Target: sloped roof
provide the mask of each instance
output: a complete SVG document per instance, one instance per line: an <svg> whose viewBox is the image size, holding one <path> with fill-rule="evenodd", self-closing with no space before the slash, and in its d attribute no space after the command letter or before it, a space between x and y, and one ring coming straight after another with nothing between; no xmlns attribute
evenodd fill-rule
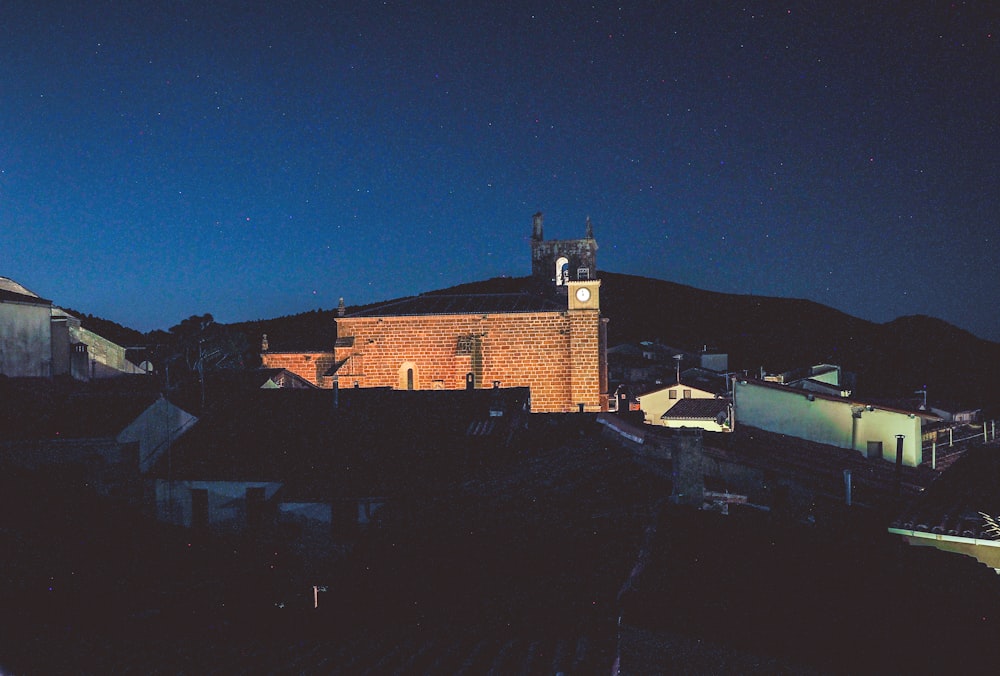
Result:
<svg viewBox="0 0 1000 676"><path fill-rule="evenodd" d="M678 381L672 377L669 382L659 384L652 390L645 391L638 395L640 398L668 390L679 386L685 389L695 390L710 395L717 394L711 389L706 389L695 385L685 380Z"/></svg>
<svg viewBox="0 0 1000 676"><path fill-rule="evenodd" d="M721 414L727 412L729 404L728 400L722 399L709 399L705 398L699 399L692 398L680 400L662 415L660 419L714 420Z"/></svg>
<svg viewBox="0 0 1000 676"><path fill-rule="evenodd" d="M727 394L727 382L725 374L721 374L710 370L699 367L692 367L681 372L681 382L701 390L717 394Z"/></svg>
<svg viewBox="0 0 1000 676"><path fill-rule="evenodd" d="M560 312L566 310L565 306L545 296L525 293L513 293L511 294L469 294L447 295L427 294L395 301L364 310L348 315L348 317L370 317L469 314L493 314L547 312Z"/></svg>
<svg viewBox="0 0 1000 676"><path fill-rule="evenodd" d="M0 301L5 300L10 300L41 305L51 305L52 301L40 297L20 284L9 278L5 277L0 277Z"/></svg>
<svg viewBox="0 0 1000 676"><path fill-rule="evenodd" d="M434 480L447 473L454 461L505 438L513 415L523 408L528 396L527 388L460 391L403 391L348 388L335 393L330 390L280 389L244 391L213 403L197 423L172 448L169 468L164 457L152 473L159 478L216 481L274 481L286 484L286 492L299 498L330 498L336 495L383 495ZM507 415L490 417L490 408L501 404Z"/></svg>
<svg viewBox="0 0 1000 676"><path fill-rule="evenodd" d="M160 397L159 384L144 375L81 382L70 379L22 378L14 379L0 378L0 440L13 441L52 439L91 439L115 437Z"/></svg>
<svg viewBox="0 0 1000 676"><path fill-rule="evenodd" d="M930 412L913 409L907 409L881 403L881 400L871 399L848 398L810 391L776 383L755 379L747 379L739 381L743 385L750 385L787 393L802 397L809 397L856 406L869 406L886 411L897 413L917 416L926 421L940 421L941 417Z"/></svg>
<svg viewBox="0 0 1000 676"><path fill-rule="evenodd" d="M253 369L221 369L210 373L208 377L210 386L217 392L231 391L237 388L241 390L268 387L271 382L280 387L301 388L316 388L313 384L300 376L284 368L262 368Z"/></svg>
<svg viewBox="0 0 1000 676"><path fill-rule="evenodd" d="M328 377L336 375L337 371L348 361L348 358L343 358L345 359L338 360L333 363L329 369L323 373L323 377Z"/></svg>
<svg viewBox="0 0 1000 676"><path fill-rule="evenodd" d="M980 447L968 450L918 496L893 520L891 527L934 534L990 540L995 539L988 531L989 525L979 513L984 512L995 519L1000 518L1000 457L995 448Z"/></svg>

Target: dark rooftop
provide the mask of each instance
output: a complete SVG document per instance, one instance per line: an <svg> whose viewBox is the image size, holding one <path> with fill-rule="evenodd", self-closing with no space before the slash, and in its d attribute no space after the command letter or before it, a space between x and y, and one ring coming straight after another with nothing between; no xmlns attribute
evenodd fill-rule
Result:
<svg viewBox="0 0 1000 676"><path fill-rule="evenodd" d="M698 419L713 420L717 418L719 414L727 411L729 404L728 400L722 399L693 398L689 399L682 399L664 413L660 419Z"/></svg>
<svg viewBox="0 0 1000 676"><path fill-rule="evenodd" d="M4 300L41 305L51 305L52 301L40 297L13 280L6 277L0 277L0 301Z"/></svg>
<svg viewBox="0 0 1000 676"><path fill-rule="evenodd" d="M522 293L510 294L481 294L437 295L427 294L395 301L347 315L351 317L413 316L421 315L476 314L554 312L564 311L566 307L546 296Z"/></svg>
<svg viewBox="0 0 1000 676"><path fill-rule="evenodd" d="M996 448L980 447L969 449L907 506L891 524L893 528L977 539L995 539L988 531L989 526L979 512L983 512L995 518L1000 516L1000 457Z"/></svg>
<svg viewBox="0 0 1000 676"><path fill-rule="evenodd" d="M160 397L159 383L147 376L139 375L83 382L65 378L0 378L0 440L76 439L115 437Z"/></svg>
<svg viewBox="0 0 1000 676"><path fill-rule="evenodd" d="M331 390L281 389L242 391L212 403L200 421L173 446L169 476L173 479L274 481L286 484L300 499L332 495L379 495L426 481L435 481L437 472L443 476L456 458L503 443L510 431L511 419L523 409L529 393L526 388L443 391L406 391L348 388L335 393ZM165 459L153 472L163 479L169 475ZM499 405L505 415L491 417L491 410Z"/></svg>

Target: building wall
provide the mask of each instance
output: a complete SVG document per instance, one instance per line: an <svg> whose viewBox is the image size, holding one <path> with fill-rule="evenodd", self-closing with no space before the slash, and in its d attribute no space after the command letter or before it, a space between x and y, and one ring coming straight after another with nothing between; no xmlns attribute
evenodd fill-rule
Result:
<svg viewBox="0 0 1000 676"><path fill-rule="evenodd" d="M838 387L840 386L840 367L832 368L823 372L812 374L809 377L814 380ZM815 369L819 367L814 367Z"/></svg>
<svg viewBox="0 0 1000 676"><path fill-rule="evenodd" d="M150 471L160 457L169 447L175 441L197 421L196 417L179 408L161 397L148 408L135 420L126 427L115 439L120 443L138 443L138 457L139 471L143 473Z"/></svg>
<svg viewBox="0 0 1000 676"><path fill-rule="evenodd" d="M568 281L597 278L597 267L596 260L597 244L593 236L592 227L588 217L585 237L581 239L544 241L543 215L539 212L533 216L531 248L532 276L538 280L559 286ZM562 259L566 262L565 277L557 272L556 263ZM580 271L584 267L587 275L581 278Z"/></svg>
<svg viewBox="0 0 1000 676"><path fill-rule="evenodd" d="M595 279L597 274L596 265L596 241L592 239L572 240L532 241L532 276L558 285L564 281L556 277L555 261L562 257L567 259L568 280L576 280L581 279L578 275L580 269L585 267L588 271L588 279Z"/></svg>
<svg viewBox="0 0 1000 676"><path fill-rule="evenodd" d="M264 488L265 501L270 501L282 484L273 482L257 481L209 481L183 480L171 481L159 479L155 481L156 516L159 521L186 527L192 527L193 512L192 489L206 490L208 501L207 526L209 531L216 534L238 534L246 531L248 527L247 502L247 488Z"/></svg>
<svg viewBox="0 0 1000 676"><path fill-rule="evenodd" d="M661 420L661 416L671 408L684 397L684 391L690 391L690 398L707 399L716 399L716 394L708 392L681 383L641 395L637 399L644 416L644 423L656 425L666 425L665 421ZM676 392L676 398L670 399L670 392Z"/></svg>
<svg viewBox="0 0 1000 676"><path fill-rule="evenodd" d="M699 363L702 368L722 373L728 371L728 354L718 353L701 353L699 359Z"/></svg>
<svg viewBox="0 0 1000 676"><path fill-rule="evenodd" d="M739 381L734 384L735 414L742 424L817 442L867 453L869 442L881 442L883 458L894 462L897 442L896 434L904 434L903 463L908 466L917 466L922 462L921 437L921 418L904 413L875 408L871 410L855 401L826 399L820 396L810 398L801 392Z"/></svg>
<svg viewBox="0 0 1000 676"><path fill-rule="evenodd" d="M687 428L694 428L712 432L727 433L732 432L732 428L728 425L720 424L717 420L697 419L688 419L686 420L661 420L659 424L665 427L674 429ZM729 421L733 418L731 410L729 416Z"/></svg>
<svg viewBox="0 0 1000 676"><path fill-rule="evenodd" d="M52 375L65 375L71 373L71 365L72 343L69 330L68 319L65 315L59 315L53 312L51 318L51 323L50 327L51 335L52 367Z"/></svg>
<svg viewBox="0 0 1000 676"><path fill-rule="evenodd" d="M95 333L78 325L78 322L69 322L69 329L70 337L73 342L86 344L90 362L89 373L89 378L99 378L114 377L124 374L146 374L143 370L126 359L126 352L125 348Z"/></svg>
<svg viewBox="0 0 1000 676"><path fill-rule="evenodd" d="M315 385L323 387L332 387L330 378L322 377L334 364L334 353L330 352L263 352L261 355L263 368L285 368Z"/></svg>
<svg viewBox="0 0 1000 676"><path fill-rule="evenodd" d="M49 305L8 301L0 301L0 374L15 377L46 377L52 375L52 351L50 317L51 311Z"/></svg>
<svg viewBox="0 0 1000 676"><path fill-rule="evenodd" d="M464 389L470 372L475 387L492 387L495 380L503 387L530 387L533 412L576 412L583 403L585 411L606 410L606 377L601 370L607 366L602 356L603 323L598 310L581 311L466 315L436 315L385 317L350 317L337 319L338 338L353 337L353 346L336 348L336 360L350 358L338 373L340 387L390 387L404 390L407 386L407 370L413 368L413 389Z"/></svg>

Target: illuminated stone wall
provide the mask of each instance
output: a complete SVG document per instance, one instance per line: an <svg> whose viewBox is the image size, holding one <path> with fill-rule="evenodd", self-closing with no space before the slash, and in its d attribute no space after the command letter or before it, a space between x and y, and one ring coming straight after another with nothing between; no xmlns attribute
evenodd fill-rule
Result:
<svg viewBox="0 0 1000 676"><path fill-rule="evenodd" d="M581 403L587 412L607 409L603 322L598 311L553 312L365 317L341 318L337 320L338 341L353 338L353 345L336 348L336 360L348 359L338 373L340 387L390 387L403 390L409 386L407 371L413 369L413 389L464 389L470 373L475 387L492 387L495 380L503 387L530 387L533 412L577 412Z"/></svg>
<svg viewBox="0 0 1000 676"><path fill-rule="evenodd" d="M284 368L318 386L325 387L332 387L330 377L324 378L323 375L333 366L334 356L332 352L262 352L261 356L263 368Z"/></svg>

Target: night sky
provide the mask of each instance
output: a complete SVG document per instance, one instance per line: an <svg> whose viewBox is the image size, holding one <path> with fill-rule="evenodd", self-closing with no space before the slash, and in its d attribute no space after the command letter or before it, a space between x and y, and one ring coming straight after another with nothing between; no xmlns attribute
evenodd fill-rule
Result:
<svg viewBox="0 0 1000 676"><path fill-rule="evenodd" d="M4 0L0 6L0 272L54 302L143 330L169 327L191 315L209 312L225 323L298 313L393 298L501 275L527 276L532 213L544 211L546 239L581 238L589 215L599 244L598 267L726 292L807 298L879 323L907 314L930 314L993 340L1000 340L1000 5L996 2L727 2L569 3L117 1L55 2Z"/></svg>

